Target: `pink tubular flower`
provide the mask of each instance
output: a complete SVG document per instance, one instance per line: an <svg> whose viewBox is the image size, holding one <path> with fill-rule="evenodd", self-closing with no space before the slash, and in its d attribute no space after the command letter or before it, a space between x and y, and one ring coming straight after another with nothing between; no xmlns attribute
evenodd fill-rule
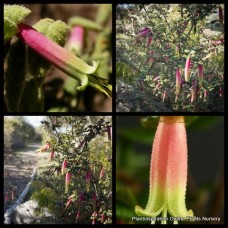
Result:
<svg viewBox="0 0 228 228"><path fill-rule="evenodd" d="M101 180L104 176L105 172L104 173L104 168L102 168L100 172L99 180L100 178Z"/></svg>
<svg viewBox="0 0 228 228"><path fill-rule="evenodd" d="M72 175L72 173L68 172L66 173L65 186L65 191L67 194L68 190L70 183Z"/></svg>
<svg viewBox="0 0 228 228"><path fill-rule="evenodd" d="M162 101L164 102L166 98L167 94L167 92L165 90L162 97Z"/></svg>
<svg viewBox="0 0 228 228"><path fill-rule="evenodd" d="M68 198L66 205L65 210L69 207L72 202L73 199L72 198Z"/></svg>
<svg viewBox="0 0 228 228"><path fill-rule="evenodd" d="M137 37L142 37L147 35L147 34L151 33L151 29L147 28L143 28L145 29L140 30L137 35L136 37L139 38Z"/></svg>
<svg viewBox="0 0 228 228"><path fill-rule="evenodd" d="M84 40L84 28L80 26L76 26L72 29L69 40L68 45L69 50L74 52L76 54L82 55L81 54L83 48Z"/></svg>
<svg viewBox="0 0 228 228"><path fill-rule="evenodd" d="M92 175L90 170L86 172L86 187L87 193L89 191L90 187L90 183L91 177Z"/></svg>
<svg viewBox="0 0 228 228"><path fill-rule="evenodd" d="M191 61L190 56L189 56L186 61L185 68L185 81L188 81L190 72L190 67Z"/></svg>
<svg viewBox="0 0 228 228"><path fill-rule="evenodd" d="M98 63L94 62L94 66L90 66L82 60L52 41L42 34L38 32L30 26L22 23L18 25L19 32L17 37L20 39L31 48L40 55L48 61L55 65L59 69L75 79L80 80L81 84L77 89L83 91L88 84L88 79L87 74L93 74L97 69L99 65Z"/></svg>
<svg viewBox="0 0 228 228"><path fill-rule="evenodd" d="M113 127L109 126L107 127L108 139L109 140L111 140L112 136L112 128ZM141 83L141 81L139 82ZM143 85L141 85L141 86L142 86Z"/></svg>
<svg viewBox="0 0 228 228"><path fill-rule="evenodd" d="M202 87L203 75L203 65L202 64L198 64L199 74L199 83L200 87Z"/></svg>
<svg viewBox="0 0 228 228"><path fill-rule="evenodd" d="M176 93L175 91L176 95L178 95L180 91L181 81L181 74L179 69L177 69L176 74Z"/></svg>
<svg viewBox="0 0 228 228"><path fill-rule="evenodd" d="M221 5L219 8L219 19L221 25L223 22L223 11Z"/></svg>
<svg viewBox="0 0 228 228"><path fill-rule="evenodd" d="M152 223L155 223L155 217L162 213L162 217L167 217L167 212L173 217L182 217L183 219L187 217L193 216L192 210L187 211L185 203L185 199L187 178L187 143L186 130L183 116L161 116L155 135L152 152L150 171L150 182L149 199L146 208L142 209L139 205L135 207L135 211L138 216L152 217ZM166 224L166 219L162 223Z"/></svg>
<svg viewBox="0 0 228 228"><path fill-rule="evenodd" d="M193 90L191 92L191 101L190 99L191 103L192 105L195 100L196 96L196 92L197 91Z"/></svg>
<svg viewBox="0 0 228 228"><path fill-rule="evenodd" d="M222 97L223 91L222 87L219 87L219 96Z"/></svg>
<svg viewBox="0 0 228 228"><path fill-rule="evenodd" d="M151 44L152 42L152 37L149 37L148 40L147 45L147 47L148 49Z"/></svg>
<svg viewBox="0 0 228 228"><path fill-rule="evenodd" d="M9 200L9 193L7 192L5 194L4 201L6 204Z"/></svg>
<svg viewBox="0 0 228 228"><path fill-rule="evenodd" d="M62 165L62 169L61 172L62 170L62 175L66 174L65 173L66 168L67 166L67 162L65 158Z"/></svg>

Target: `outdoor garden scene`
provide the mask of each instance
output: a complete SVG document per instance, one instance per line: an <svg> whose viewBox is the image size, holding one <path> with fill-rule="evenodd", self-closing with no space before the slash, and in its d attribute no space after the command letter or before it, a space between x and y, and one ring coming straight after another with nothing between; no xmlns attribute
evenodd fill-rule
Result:
<svg viewBox="0 0 228 228"><path fill-rule="evenodd" d="M112 223L112 117L106 116L29 116L8 117L4 117L4 224L108 224Z"/></svg>
<svg viewBox="0 0 228 228"><path fill-rule="evenodd" d="M116 75L117 79L116 86L116 111L121 112L139 111L170 112L224 112L224 4L120 4L116 6Z"/></svg>

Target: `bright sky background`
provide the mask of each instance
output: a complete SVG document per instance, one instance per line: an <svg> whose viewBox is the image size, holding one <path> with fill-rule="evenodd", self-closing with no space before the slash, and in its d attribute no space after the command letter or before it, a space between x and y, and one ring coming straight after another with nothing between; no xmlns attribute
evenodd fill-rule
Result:
<svg viewBox="0 0 228 228"><path fill-rule="evenodd" d="M41 121L46 117L44 116L22 116L25 118L26 122L27 122L32 125L32 126L37 127L41 126L40 120ZM7 118L14 118L14 116L7 116Z"/></svg>
<svg viewBox="0 0 228 228"><path fill-rule="evenodd" d="M41 122L39 121L41 121L46 117L44 116L24 116L27 122L34 126L34 127L38 127L41 126Z"/></svg>

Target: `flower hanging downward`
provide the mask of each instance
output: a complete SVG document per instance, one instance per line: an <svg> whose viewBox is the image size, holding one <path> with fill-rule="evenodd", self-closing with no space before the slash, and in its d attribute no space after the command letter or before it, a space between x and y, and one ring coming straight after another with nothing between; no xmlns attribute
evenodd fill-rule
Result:
<svg viewBox="0 0 228 228"><path fill-rule="evenodd" d="M176 74L176 93L175 91L176 95L178 95L180 91L181 81L181 74L179 69L177 69Z"/></svg>
<svg viewBox="0 0 228 228"><path fill-rule="evenodd" d="M65 191L67 194L69 187L72 175L72 173L68 172L66 173L65 186Z"/></svg>
<svg viewBox="0 0 228 228"><path fill-rule="evenodd" d="M81 85L76 89L80 90L84 90L89 82L87 74L94 74L99 66L99 62L94 62L92 67L82 60L55 43L28 25L22 23L18 25L19 32L18 37L31 48L44 58L53 64L58 68L70 76L80 81Z"/></svg>
<svg viewBox="0 0 228 228"><path fill-rule="evenodd" d="M186 61L185 70L185 81L188 81L190 72L190 67L191 61L190 56L189 56Z"/></svg>
<svg viewBox="0 0 228 228"><path fill-rule="evenodd" d="M199 83L200 87L202 87L203 75L203 64L198 64L199 74Z"/></svg>
<svg viewBox="0 0 228 228"><path fill-rule="evenodd" d="M173 217L180 217L185 218L193 215L192 210L187 211L185 203L185 199L187 178L187 144L185 124L183 116L164 116L160 117L160 121L155 135L152 153L150 172L150 182L149 199L146 208L142 209L139 205L135 207L135 211L138 216L145 216L153 218L152 223L155 223L155 217L162 213L163 218L167 217L167 212ZM166 221L161 222L166 224Z"/></svg>

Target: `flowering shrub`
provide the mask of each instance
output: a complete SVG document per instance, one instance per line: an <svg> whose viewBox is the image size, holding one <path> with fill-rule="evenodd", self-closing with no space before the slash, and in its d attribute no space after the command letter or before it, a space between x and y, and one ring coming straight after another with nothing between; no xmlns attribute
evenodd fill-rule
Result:
<svg viewBox="0 0 228 228"><path fill-rule="evenodd" d="M223 5L217 4L160 4L138 5L128 5L117 5L117 75L118 79L117 84L117 102L122 101L132 112L138 105L140 111L163 111L163 106L169 111L223 111L224 61L224 42Z"/></svg>
<svg viewBox="0 0 228 228"><path fill-rule="evenodd" d="M41 208L45 206L52 212L55 223L66 223L70 224L75 223L100 223L104 224L112 222L112 157L111 138L109 138L109 130L111 127L111 117L50 117L50 120L43 121L44 127L50 136L49 140L51 145L50 152L52 159L50 165L36 181L33 185L33 191L32 198L37 200ZM48 189L47 194L42 190ZM56 152L52 157L53 150Z"/></svg>

